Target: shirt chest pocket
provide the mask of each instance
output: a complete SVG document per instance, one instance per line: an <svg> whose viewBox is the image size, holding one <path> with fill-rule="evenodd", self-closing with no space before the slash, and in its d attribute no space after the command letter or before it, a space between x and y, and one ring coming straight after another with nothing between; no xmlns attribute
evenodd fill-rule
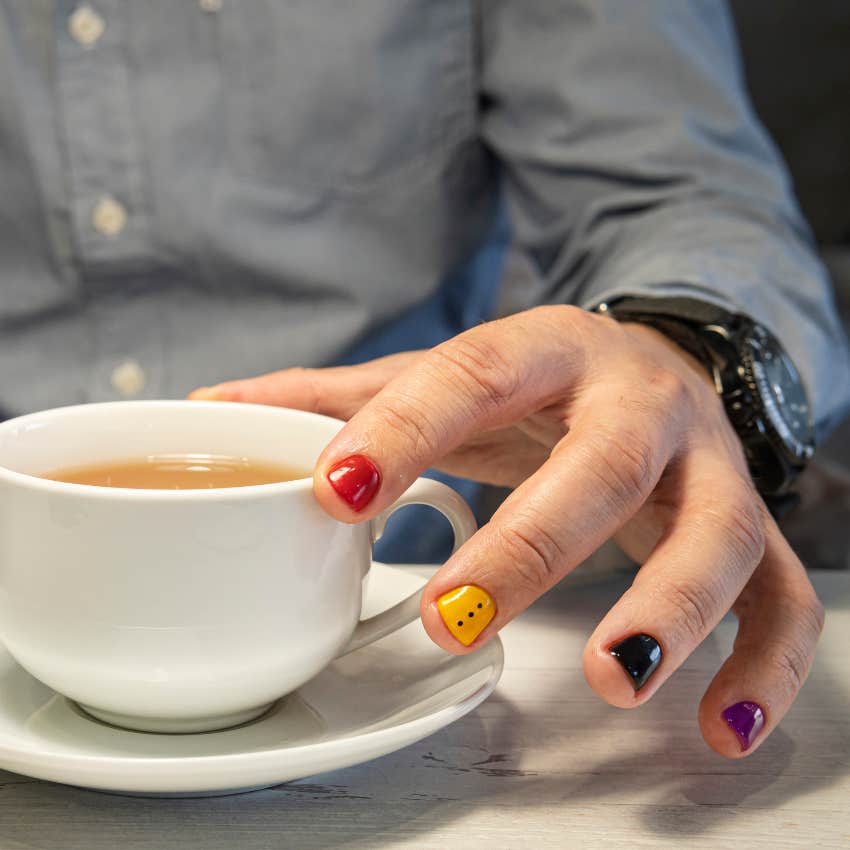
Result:
<svg viewBox="0 0 850 850"><path fill-rule="evenodd" d="M458 0L245 0L223 6L221 18L228 139L235 169L242 174L292 185L301 185L342 192L367 188L421 171L428 172L448 156L448 152L473 133L475 108L472 80L472 28L468 3Z"/></svg>

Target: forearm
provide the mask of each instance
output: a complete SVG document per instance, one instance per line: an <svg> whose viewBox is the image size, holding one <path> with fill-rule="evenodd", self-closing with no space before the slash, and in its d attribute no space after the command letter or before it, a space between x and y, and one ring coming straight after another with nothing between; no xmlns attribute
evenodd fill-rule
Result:
<svg viewBox="0 0 850 850"><path fill-rule="evenodd" d="M485 8L483 87L492 105L483 117L483 132L503 163L515 241L534 261L545 282L539 301L576 303L588 307L616 295L684 295L701 298L750 315L772 330L793 358L804 378L822 436L850 404L850 368L828 281L797 208L785 168L749 106L739 70L734 35L723 4L665 0L577 0L543 3L497 0Z"/></svg>
<svg viewBox="0 0 850 850"><path fill-rule="evenodd" d="M684 203L677 203L622 221L616 247L581 289L578 303L589 308L619 295L664 296L681 295L708 301L755 318L780 339L801 373L815 415L818 437L824 437L850 406L850 368L845 339L833 305L831 288L825 270L812 249L782 219L745 206L733 208L726 199L709 197Z"/></svg>

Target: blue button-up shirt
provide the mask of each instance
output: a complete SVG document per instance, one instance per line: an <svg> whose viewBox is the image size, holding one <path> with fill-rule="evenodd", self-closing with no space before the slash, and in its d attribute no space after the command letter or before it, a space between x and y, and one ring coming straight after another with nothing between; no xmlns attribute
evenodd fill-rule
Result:
<svg viewBox="0 0 850 850"><path fill-rule="evenodd" d="M723 3L700 0L160 0L0 0L0 406L7 415L68 403L116 398L181 396L194 387L293 365L322 365L435 343L497 312L553 301L590 306L617 294L694 295L750 314L771 328L788 349L805 379L821 433L847 408L850 372L827 281L796 207L787 174L746 100L731 21ZM523 274L502 275L507 245L525 260Z"/></svg>

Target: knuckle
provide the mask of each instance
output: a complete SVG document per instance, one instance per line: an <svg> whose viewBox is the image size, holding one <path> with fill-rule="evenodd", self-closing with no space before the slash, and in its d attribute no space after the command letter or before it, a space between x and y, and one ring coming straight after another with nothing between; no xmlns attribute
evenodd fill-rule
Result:
<svg viewBox="0 0 850 850"><path fill-rule="evenodd" d="M651 371L645 385L646 390L655 406L666 413L674 413L684 408L690 401L691 392L689 384L680 373L664 367L658 367Z"/></svg>
<svg viewBox="0 0 850 850"><path fill-rule="evenodd" d="M785 604L780 603L781 621L786 624L783 629L784 635L773 640L767 654L766 662L768 670L772 671L787 688L789 693L796 693L803 685L808 675L813 658L814 648L823 629L825 620L824 607L814 592L810 590L801 597L797 598L788 597Z"/></svg>
<svg viewBox="0 0 850 850"><path fill-rule="evenodd" d="M817 596L814 596L803 609L803 614L807 621L807 626L811 635L815 641L819 638L823 631L826 617L824 605Z"/></svg>
<svg viewBox="0 0 850 850"><path fill-rule="evenodd" d="M809 590L802 598L794 602L789 614L796 622L801 635L801 644L815 645L823 630L825 623L825 609L822 603L813 590Z"/></svg>
<svg viewBox="0 0 850 850"><path fill-rule="evenodd" d="M615 434L599 428L590 441L590 450L586 456L586 463L590 472L600 479L610 499L618 507L634 504L636 499L643 501L656 485L658 476L658 462L654 448L644 436L632 430L620 430Z"/></svg>
<svg viewBox="0 0 850 850"><path fill-rule="evenodd" d="M613 326L613 330L618 333L622 331L622 326L614 320L573 305L561 305L542 305L527 312L536 321L528 326L528 332L538 336L541 330L557 342L557 348L563 358L572 365L570 367L575 375L584 374L599 373L603 372L609 348L605 343L606 337L605 331L607 325Z"/></svg>
<svg viewBox="0 0 850 850"><path fill-rule="evenodd" d="M714 590L710 586L688 581L665 587L663 597L671 607L673 628L690 642L694 644L700 643L713 626L721 611L720 603Z"/></svg>
<svg viewBox="0 0 850 850"><path fill-rule="evenodd" d="M513 398L521 388L522 380L518 369L502 353L499 346L489 339L490 334L478 328L477 333L473 332L461 335L434 349L432 353L439 371L448 370L448 374L460 378L461 385L470 387L476 404L486 409L498 409Z"/></svg>
<svg viewBox="0 0 850 850"><path fill-rule="evenodd" d="M766 544L763 518L757 502L747 494L747 498L733 499L726 511L724 518L725 544L731 555L739 563L753 565L761 561Z"/></svg>
<svg viewBox="0 0 850 850"><path fill-rule="evenodd" d="M739 479L737 483L718 491L719 499L715 497L712 504L705 509L705 516L711 527L712 536L722 546L728 560L744 567L751 567L761 561L766 545L763 513L758 499L743 479Z"/></svg>
<svg viewBox="0 0 850 850"><path fill-rule="evenodd" d="M530 315L556 327L560 330L565 327L583 329L594 324L599 317L582 308L574 305L559 304L537 306L528 311Z"/></svg>
<svg viewBox="0 0 850 850"><path fill-rule="evenodd" d="M406 456L406 460L416 463L424 456L436 456L439 446L439 436L427 415L408 400L396 397L392 403L382 403L375 412L377 421L396 438L392 440L393 450L399 450Z"/></svg>
<svg viewBox="0 0 850 850"><path fill-rule="evenodd" d="M811 662L810 654L800 646L794 643L785 641L775 647L768 660L769 666L779 675L781 680L785 682L792 693L796 693L802 686L807 678Z"/></svg>
<svg viewBox="0 0 850 850"><path fill-rule="evenodd" d="M726 536L726 545L730 550L739 563L755 564L761 561L765 548L765 537L760 514L748 507L729 513L725 524Z"/></svg>
<svg viewBox="0 0 850 850"><path fill-rule="evenodd" d="M565 554L555 538L537 525L515 523L498 528L499 549L517 575L522 585L536 596L550 588L558 578L558 566Z"/></svg>
<svg viewBox="0 0 850 850"><path fill-rule="evenodd" d="M316 370L303 367L294 367L289 371L289 375L303 391L303 405L305 409L318 413L325 409L325 398L321 382L318 378Z"/></svg>
<svg viewBox="0 0 850 850"><path fill-rule="evenodd" d="M511 321L522 336L538 341L542 339L555 342L556 357L570 364L569 368L575 374L584 374L596 366L600 353L600 344L604 336L600 334L600 325L613 324L617 330L621 326L613 320L573 305L555 304L535 307L517 315L506 321Z"/></svg>

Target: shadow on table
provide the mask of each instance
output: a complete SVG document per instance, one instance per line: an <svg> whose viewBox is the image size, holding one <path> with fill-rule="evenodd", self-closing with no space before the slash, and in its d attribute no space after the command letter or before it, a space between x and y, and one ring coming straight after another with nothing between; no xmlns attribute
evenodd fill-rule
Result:
<svg viewBox="0 0 850 850"><path fill-rule="evenodd" d="M781 728L749 759L730 763L709 751L695 736L695 709L712 667L718 668L728 648L712 636L700 648L702 673L684 670L640 712L621 712L601 706L590 694L577 667L542 673L532 701L516 704L497 693L477 712L411 747L366 764L252 794L217 798L152 800L113 796L0 774L0 846L5 850L44 850L138 848L279 848L379 848L391 843L429 844L435 833L482 807L487 809L493 821L518 806L546 817L553 807L629 802L647 834L685 837L710 833L746 808L746 799L755 795L758 809L773 809L798 796L828 787L850 770L830 741L833 729L806 730L812 753L797 752L791 738ZM628 582L622 576L607 578L605 590L578 585L553 592L539 604L536 623L547 629L568 621L571 628L589 631ZM808 684L806 703L817 704L819 717L842 716L847 702L822 672ZM558 750L551 738L559 735L577 748L596 735L611 739L609 754L600 758L592 748L568 765L546 763L546 750L570 752L563 742ZM680 717L677 727L659 730L647 724L648 711L659 721ZM9 817L2 796L11 792L20 817ZM849 592L828 601L831 608L850 606ZM612 752L620 741L628 755Z"/></svg>
<svg viewBox="0 0 850 850"><path fill-rule="evenodd" d="M757 797L757 808L772 810L797 797L828 788L850 772L845 750L835 746L835 729L822 722L821 727L804 731L812 753L797 753L797 744L780 726L752 757L730 762L697 743L693 734L685 739L672 733L668 741L642 750L639 754L600 760L582 779L546 777L546 782L557 781L568 803L604 801L607 796L625 800L637 785L651 785L658 790L656 801L644 805L640 818L647 832L665 836L697 836L711 831L745 809L748 798ZM818 706L818 717L846 718L848 695L823 666L806 684L805 703ZM700 646L701 666L709 668L690 696L691 705L687 710L696 731L696 707L709 681L731 650L713 635ZM689 672L683 669L641 711L654 710L662 722L682 709L682 680ZM834 574L814 574L815 587L830 612L850 608L850 584L834 581ZM569 599L569 617L582 618L582 610L589 610L588 631L603 614L606 607L598 608L598 592L579 586ZM577 734L598 731L602 712L589 711L590 716L570 717L570 729ZM610 599L611 603L627 585L612 578ZM621 727L622 712L606 716L610 725ZM611 733L623 737L622 728Z"/></svg>
<svg viewBox="0 0 850 850"><path fill-rule="evenodd" d="M35 780L0 771L0 850L105 850L172 847L213 849L266 850L291 847L300 850L351 847L379 847L390 841L432 833L435 816L443 827L475 805L487 803L487 797L476 785L476 778L519 775L523 772L502 766L487 748L486 741L495 738L503 748L511 750L511 730L518 712L506 701L498 701L502 708L489 714L486 725L476 712L419 743L372 762L260 791L226 796L158 799L110 794ZM8 818L9 807L2 798L9 793L17 813Z"/></svg>
<svg viewBox="0 0 850 850"><path fill-rule="evenodd" d="M507 700L494 695L486 705L486 719L476 712L417 744L372 762L259 792L229 797L154 800L105 794L0 773L0 813L4 813L3 794L11 792L20 817L0 820L0 849L5 850L45 850L137 848L237 848L244 850L296 847L302 849L360 847L377 848L397 841L422 839L478 807L490 805L497 798L517 793L532 806L534 790L529 781L538 775L509 763L514 729L521 711Z"/></svg>

